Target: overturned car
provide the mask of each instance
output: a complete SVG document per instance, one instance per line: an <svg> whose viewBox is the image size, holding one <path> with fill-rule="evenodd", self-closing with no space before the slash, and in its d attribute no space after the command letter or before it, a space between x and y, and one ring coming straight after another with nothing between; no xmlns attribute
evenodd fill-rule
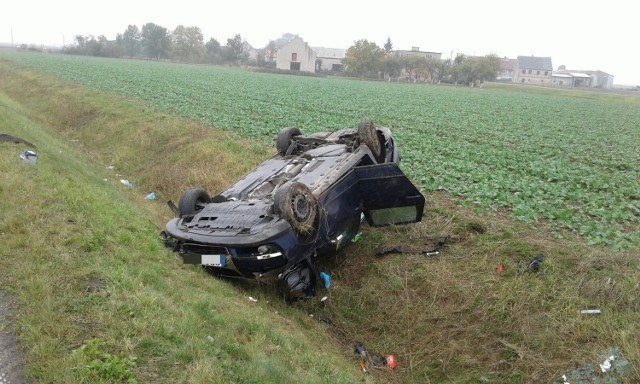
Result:
<svg viewBox="0 0 640 384"><path fill-rule="evenodd" d="M351 243L364 221L373 226L413 223L421 220L425 201L424 197L399 168L400 157L390 130L386 128L375 128L371 120L364 120L355 129L302 135L298 128L285 128L278 134L276 142L277 154L264 162L221 193L211 197L204 189L190 189L183 194L177 207L169 202L178 217L169 221L163 234L166 244L179 253L185 263L202 265L212 272L220 275L250 278L273 271L286 285L293 297L313 297L318 276L314 266L314 258L320 255L335 252Z"/></svg>

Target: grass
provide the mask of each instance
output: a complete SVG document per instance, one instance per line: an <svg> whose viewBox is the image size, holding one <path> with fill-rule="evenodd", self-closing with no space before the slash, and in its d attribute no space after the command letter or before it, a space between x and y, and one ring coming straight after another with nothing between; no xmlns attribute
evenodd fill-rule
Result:
<svg viewBox="0 0 640 384"><path fill-rule="evenodd" d="M442 192L428 193L424 221L420 225L381 229L365 228L361 240L336 257L320 261L320 267L333 277L327 301L311 300L286 306L272 287L221 282L183 265L159 247L155 235L169 215L160 203L143 200L148 191L159 191L162 201L189 186L203 185L215 192L273 151L272 146L229 139L225 134L149 109L144 105L91 91L0 62L3 126L18 130L7 132L39 145L37 167L16 169L15 149L1 145L3 174L8 175L0 190L3 242L0 258L5 275L3 283L20 302L16 319L27 354L29 378L42 382L109 381L99 371L115 375L135 357L136 368L128 368L141 382L208 382L214 376L228 382L319 381L358 382L357 359L349 349L360 341L373 353L397 355L398 370L372 369L368 381L432 383L551 383L572 370L604 361L600 354L618 346L631 369L598 376L631 383L640 381L638 266L637 250L622 252L588 245L569 232L559 239L543 227L513 222L508 212L498 209L491 218L459 205L456 198ZM445 235L450 236L450 244L437 258L414 255L373 256L377 245L417 243ZM539 273L528 272L521 267L539 254L546 255ZM127 191L118 183L115 171L134 181L135 188ZM85 368L92 356L107 353L95 369ZM579 315L579 309L600 308L601 316ZM259 298L257 305L247 301L249 295ZM17 190L30 191L30 195L13 193ZM222 326L230 332L213 332ZM252 312L258 306L261 318ZM85 352L70 352L83 346ZM30 209L37 200L39 209Z"/></svg>
<svg viewBox="0 0 640 384"><path fill-rule="evenodd" d="M153 154L152 147L176 145L172 136L163 140L161 131L176 128L174 135L198 125L148 113L120 100L103 99L101 105L96 94L30 75L16 80L23 85L33 84L21 90L29 106L5 95L8 86L0 91L0 130L37 144L38 163L34 166L18 164L19 147L11 143L0 143L0 192L1 282L3 291L15 298L18 307L14 318L26 360L25 375L29 381L58 383L155 382L346 382L357 382L357 368L347 362L349 354L306 316L290 309L281 299L269 297L251 287L240 289L228 282L216 280L198 269L185 266L159 243L157 218L168 215L161 202L143 201L146 190L124 188L114 172L126 172L136 184L156 178L134 174L153 169L167 152ZM222 136L202 135L201 141L181 146L209 153L205 141L215 147ZM137 130L152 126L160 134L147 142ZM228 153L218 158L221 164L231 160L241 154ZM132 130L115 130L116 121ZM111 128L113 142L109 146L106 131ZM116 170L108 170L103 164L117 164ZM48 89L46 95L36 96L36 90ZM258 298L258 304L248 300L249 294ZM62 107L70 113L55 112ZM153 190L153 181L144 187ZM190 131L192 137L203 130ZM252 145L236 143L246 149Z"/></svg>

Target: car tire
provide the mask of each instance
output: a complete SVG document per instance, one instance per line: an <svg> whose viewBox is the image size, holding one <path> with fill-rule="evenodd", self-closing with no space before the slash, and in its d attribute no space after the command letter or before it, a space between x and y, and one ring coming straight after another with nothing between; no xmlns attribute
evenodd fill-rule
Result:
<svg viewBox="0 0 640 384"><path fill-rule="evenodd" d="M360 142L365 144L371 151L376 159L379 160L382 154L382 149L380 140L377 131L374 126L373 122L370 120L362 120L358 126L358 135Z"/></svg>
<svg viewBox="0 0 640 384"><path fill-rule="evenodd" d="M302 183L297 182L286 184L277 189L274 196L274 211L290 223L295 232L300 235L305 236L312 234L315 230L315 226L318 213L318 203L316 198L308 187Z"/></svg>
<svg viewBox="0 0 640 384"><path fill-rule="evenodd" d="M181 218L184 218L188 221L198 212L203 209L205 205L211 202L211 199L209 195L204 189L200 188L195 188L186 191L181 197L179 201L178 207L178 211Z"/></svg>
<svg viewBox="0 0 640 384"><path fill-rule="evenodd" d="M291 144L292 139L296 136L301 135L301 131L295 127L288 127L290 128L285 128L281 130L277 137L276 143L276 147L279 154L284 155L286 154L288 149Z"/></svg>

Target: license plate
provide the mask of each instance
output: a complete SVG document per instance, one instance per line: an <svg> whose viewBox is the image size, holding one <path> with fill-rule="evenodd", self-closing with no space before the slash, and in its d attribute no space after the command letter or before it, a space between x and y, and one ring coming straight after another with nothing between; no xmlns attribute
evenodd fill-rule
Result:
<svg viewBox="0 0 640 384"><path fill-rule="evenodd" d="M225 265L226 260L225 255L221 255L218 254L214 255L201 255L201 265L220 267L224 267Z"/></svg>

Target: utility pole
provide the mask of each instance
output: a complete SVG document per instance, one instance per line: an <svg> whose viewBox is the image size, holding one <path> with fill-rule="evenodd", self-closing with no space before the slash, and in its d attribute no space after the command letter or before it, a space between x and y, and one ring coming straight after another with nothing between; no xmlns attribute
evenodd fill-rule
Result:
<svg viewBox="0 0 640 384"><path fill-rule="evenodd" d="M13 48L14 44L13 35L13 31L11 27L11 45Z"/></svg>

